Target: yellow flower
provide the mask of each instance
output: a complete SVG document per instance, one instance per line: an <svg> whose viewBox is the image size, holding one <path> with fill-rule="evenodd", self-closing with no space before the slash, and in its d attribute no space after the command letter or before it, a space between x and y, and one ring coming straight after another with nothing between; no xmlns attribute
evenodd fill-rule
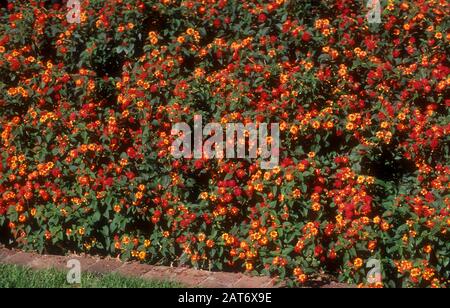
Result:
<svg viewBox="0 0 450 308"><path fill-rule="evenodd" d="M294 126L291 126L290 133L294 135L296 135L298 131L298 127L296 125L292 125Z"/></svg>
<svg viewBox="0 0 450 308"><path fill-rule="evenodd" d="M183 36L179 36L177 39L177 41L178 43L183 44L185 42L185 38Z"/></svg>
<svg viewBox="0 0 450 308"><path fill-rule="evenodd" d="M346 129L349 130L353 130L357 127L352 123L347 123L346 125Z"/></svg>
<svg viewBox="0 0 450 308"><path fill-rule="evenodd" d="M411 276L414 278L419 277L421 273L420 269L418 268L413 268L411 271Z"/></svg>
<svg viewBox="0 0 450 308"><path fill-rule="evenodd" d="M324 126L325 126L326 129L332 129L334 127L334 123L331 121L327 121Z"/></svg>
<svg viewBox="0 0 450 308"><path fill-rule="evenodd" d="M360 258L356 258L353 263L354 267L357 269L359 269L363 264L363 260Z"/></svg>
<svg viewBox="0 0 450 308"><path fill-rule="evenodd" d="M206 243L207 247L210 248L214 247L215 244L213 240L209 239L211 240L207 240Z"/></svg>
<svg viewBox="0 0 450 308"><path fill-rule="evenodd" d="M143 193L141 192L137 192L135 195L136 199L140 200L141 199L143 198Z"/></svg>
<svg viewBox="0 0 450 308"><path fill-rule="evenodd" d="M271 230L270 235L272 239L276 239L278 236L278 232L276 231L272 231Z"/></svg>
<svg viewBox="0 0 450 308"><path fill-rule="evenodd" d="M352 122L354 122L358 117L358 115L353 113L353 114L348 115L348 120Z"/></svg>
<svg viewBox="0 0 450 308"><path fill-rule="evenodd" d="M384 129L388 128L389 127L389 123L385 121L381 123L381 127Z"/></svg>
<svg viewBox="0 0 450 308"><path fill-rule="evenodd" d="M313 202L312 209L313 211L317 212L321 209L321 205L319 203L315 202L314 204Z"/></svg>
<svg viewBox="0 0 450 308"><path fill-rule="evenodd" d="M150 41L152 45L156 45L158 42L158 38L156 37L152 37L150 40Z"/></svg>
<svg viewBox="0 0 450 308"><path fill-rule="evenodd" d="M423 250L424 250L425 253L430 254L432 251L432 246L430 245L426 245Z"/></svg>
<svg viewBox="0 0 450 308"><path fill-rule="evenodd" d="M79 228L78 230L78 234L82 236L85 234L85 228L81 227L83 228Z"/></svg>
<svg viewBox="0 0 450 308"><path fill-rule="evenodd" d="M384 221L381 225L381 229L384 231L385 231L389 230L390 226L389 223L385 222Z"/></svg>
<svg viewBox="0 0 450 308"><path fill-rule="evenodd" d="M147 255L146 252L142 251L139 253L139 259L141 260L145 260Z"/></svg>
<svg viewBox="0 0 450 308"><path fill-rule="evenodd" d="M144 245L146 248L150 246L151 245L151 241L147 239L144 241Z"/></svg>
<svg viewBox="0 0 450 308"><path fill-rule="evenodd" d="M203 242L206 238L206 235L204 233L200 233L198 236L198 238L199 242Z"/></svg>
<svg viewBox="0 0 450 308"><path fill-rule="evenodd" d="M369 176L369 177L366 178L366 183L369 184L373 184L375 181L374 177Z"/></svg>
<svg viewBox="0 0 450 308"><path fill-rule="evenodd" d="M400 121L404 121L406 119L406 115L403 113L399 113L397 117Z"/></svg>

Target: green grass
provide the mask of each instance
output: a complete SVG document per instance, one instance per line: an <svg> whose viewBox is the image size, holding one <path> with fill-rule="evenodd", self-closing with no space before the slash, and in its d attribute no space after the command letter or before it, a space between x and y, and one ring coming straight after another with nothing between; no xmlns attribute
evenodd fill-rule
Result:
<svg viewBox="0 0 450 308"><path fill-rule="evenodd" d="M116 274L98 275L87 273L82 273L80 285L72 285L67 283L65 272L53 269L49 270L34 270L24 267L12 265L4 265L0 264L0 288L87 288L178 288L183 286L177 283L170 282L152 281L141 279L124 277Z"/></svg>

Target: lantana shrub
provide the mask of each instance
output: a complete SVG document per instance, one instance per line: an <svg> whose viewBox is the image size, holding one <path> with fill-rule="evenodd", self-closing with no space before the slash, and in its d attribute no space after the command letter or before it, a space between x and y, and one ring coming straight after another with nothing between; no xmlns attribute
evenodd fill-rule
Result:
<svg viewBox="0 0 450 308"><path fill-rule="evenodd" d="M52 253L81 252L114 256L156 264L188 265L198 268L273 275L297 286L326 273L344 281L368 286L369 260L379 260L382 282L370 285L393 287L448 287L450 272L449 115L449 9L447 0L381 1L381 22L368 22L366 1L346 0L241 0L149 0L81 0L80 23L68 23L66 1L26 1L0 1L0 226L2 243L24 249ZM274 170L263 170L258 159L175 159L170 151L174 137L170 133L175 122L192 123L195 115L202 115L204 122L229 123L280 123L281 163Z"/></svg>

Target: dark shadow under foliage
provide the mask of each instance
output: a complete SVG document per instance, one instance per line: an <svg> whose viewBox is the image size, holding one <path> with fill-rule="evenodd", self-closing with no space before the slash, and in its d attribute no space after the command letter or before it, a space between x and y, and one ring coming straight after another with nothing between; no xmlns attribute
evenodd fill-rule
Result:
<svg viewBox="0 0 450 308"><path fill-rule="evenodd" d="M400 155L393 146L387 146L374 151L373 155L363 157L361 163L361 167L365 174L372 176L386 182L393 182L398 185L405 176L409 176L413 174L415 170L415 166L413 162ZM373 159L369 159L369 157L373 157Z"/></svg>

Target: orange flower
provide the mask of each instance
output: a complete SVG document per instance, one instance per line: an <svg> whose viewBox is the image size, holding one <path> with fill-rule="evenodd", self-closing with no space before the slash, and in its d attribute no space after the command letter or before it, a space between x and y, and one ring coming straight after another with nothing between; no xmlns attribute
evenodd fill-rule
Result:
<svg viewBox="0 0 450 308"><path fill-rule="evenodd" d="M145 260L147 256L146 252L142 251L140 252L139 253L139 259L143 261L144 260Z"/></svg>
<svg viewBox="0 0 450 308"><path fill-rule="evenodd" d="M307 275L303 274L302 274L300 275L299 275L297 280L298 280L299 283L304 284L308 279Z"/></svg>
<svg viewBox="0 0 450 308"><path fill-rule="evenodd" d="M183 36L179 36L177 39L177 41L179 44L183 44L185 42L185 38Z"/></svg>
<svg viewBox="0 0 450 308"><path fill-rule="evenodd" d="M356 269L357 269L361 268L363 264L363 260L360 258L356 258L353 263L353 264L355 268Z"/></svg>
<svg viewBox="0 0 450 308"><path fill-rule="evenodd" d="M372 251L376 248L377 244L377 242L375 241L370 241L368 245L368 250Z"/></svg>
<svg viewBox="0 0 450 308"><path fill-rule="evenodd" d="M207 236L203 233L201 233L198 235L198 239L200 243L201 242L205 241L206 237Z"/></svg>
<svg viewBox="0 0 450 308"><path fill-rule="evenodd" d="M357 127L352 123L347 123L346 125L346 129L351 131L352 130L353 130Z"/></svg>
<svg viewBox="0 0 450 308"><path fill-rule="evenodd" d="M311 125L312 125L313 128L317 130L318 129L319 129L321 125L319 121L313 121Z"/></svg>
<svg viewBox="0 0 450 308"><path fill-rule="evenodd" d="M430 245L426 245L423 249L425 253L430 254L432 251L432 246Z"/></svg>
<svg viewBox="0 0 450 308"><path fill-rule="evenodd" d="M389 223L385 222L382 222L381 227L382 230L385 231L389 230L390 228L390 227Z"/></svg>
<svg viewBox="0 0 450 308"><path fill-rule="evenodd" d="M272 239L276 239L278 236L278 232L276 231L272 231L270 232L270 236Z"/></svg>
<svg viewBox="0 0 450 308"><path fill-rule="evenodd" d="M206 246L209 248L211 248L215 246L215 244L213 240L210 239L206 241Z"/></svg>
<svg viewBox="0 0 450 308"><path fill-rule="evenodd" d="M320 211L321 207L322 206L318 203L316 202L312 204L312 210L316 212Z"/></svg>
<svg viewBox="0 0 450 308"><path fill-rule="evenodd" d="M411 273L411 277L416 278L420 276L421 274L421 270L418 268L413 268L410 273Z"/></svg>

